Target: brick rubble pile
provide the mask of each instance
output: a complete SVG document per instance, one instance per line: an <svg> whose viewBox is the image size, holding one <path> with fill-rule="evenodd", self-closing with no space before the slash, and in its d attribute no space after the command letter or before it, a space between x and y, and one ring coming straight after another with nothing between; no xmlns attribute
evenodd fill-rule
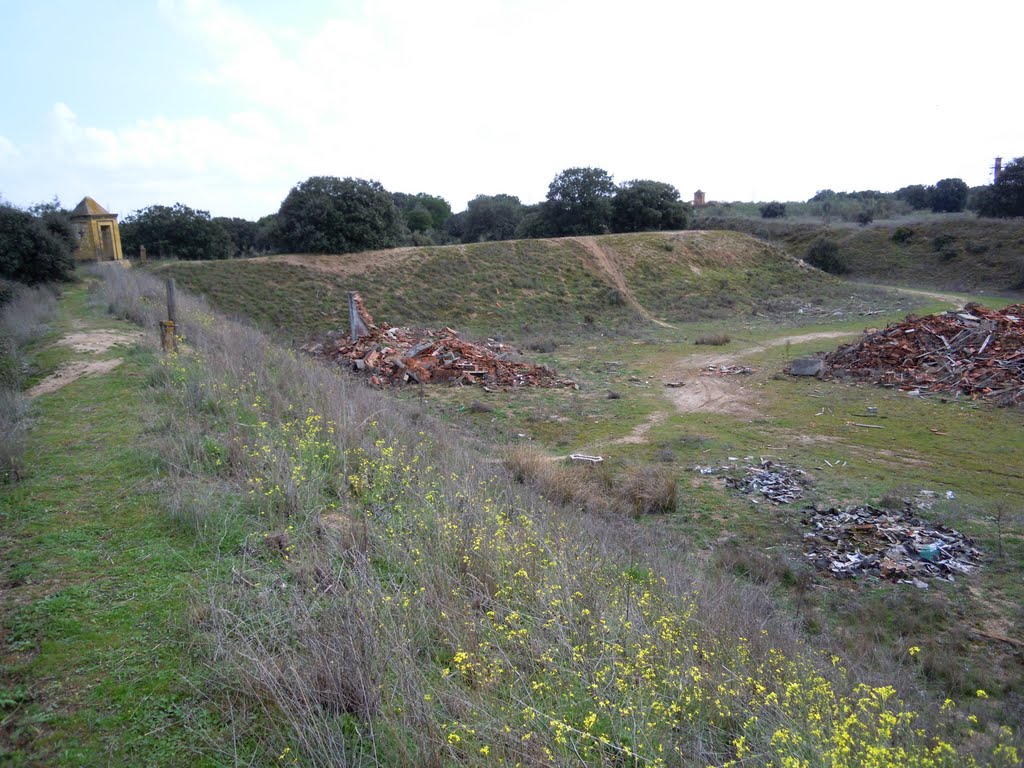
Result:
<svg viewBox="0 0 1024 768"><path fill-rule="evenodd" d="M379 386L400 383L445 382L455 384L507 387L537 386L542 387L577 387L572 380L560 378L549 368L516 360L516 352L506 345L492 340L477 344L460 339L456 331L447 327L440 330L414 330L382 323L377 326L356 295L356 306L365 331L354 341L347 335L338 335L324 342L304 345L303 351L348 366L353 370L368 375L370 383Z"/></svg>
<svg viewBox="0 0 1024 768"><path fill-rule="evenodd" d="M1016 304L995 311L971 302L962 309L923 317L911 316L882 330L870 330L856 343L842 346L824 358L826 376L847 375L906 390L958 393L974 398L981 397L1000 405L1024 405L1024 306Z"/></svg>

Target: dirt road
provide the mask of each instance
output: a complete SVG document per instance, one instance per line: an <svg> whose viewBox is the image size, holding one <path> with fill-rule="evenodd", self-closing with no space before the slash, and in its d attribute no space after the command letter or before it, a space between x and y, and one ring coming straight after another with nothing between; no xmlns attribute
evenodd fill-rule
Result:
<svg viewBox="0 0 1024 768"><path fill-rule="evenodd" d="M825 331L775 338L732 353L716 353L693 355L679 360L663 373L663 380L684 382L682 387L666 389L666 395L680 411L728 414L743 417L750 417L758 414L758 395L750 376L736 375L731 376L701 375L709 366L735 365L744 358L787 344L797 344L819 340L827 340L857 336L857 332L843 331Z"/></svg>

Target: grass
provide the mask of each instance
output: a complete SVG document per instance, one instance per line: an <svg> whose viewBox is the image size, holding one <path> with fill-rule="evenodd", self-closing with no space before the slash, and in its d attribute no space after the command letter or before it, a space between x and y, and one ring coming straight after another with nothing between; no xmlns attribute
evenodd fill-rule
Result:
<svg viewBox="0 0 1024 768"><path fill-rule="evenodd" d="M160 512L159 461L146 430L152 429L152 402L144 376L155 360L150 352L140 349L130 352L117 374L82 379L33 403L33 427L28 436L26 472L17 483L0 487L0 546L5 564L0 582L0 762L11 766L48 765L58 766L219 764L203 752L229 728L226 714L210 706L204 694L206 673L192 663L188 619L193 592L213 563L209 545L199 544ZM116 322L85 309L85 290L80 285L65 290L55 328L117 326Z"/></svg>
<svg viewBox="0 0 1024 768"><path fill-rule="evenodd" d="M177 441L165 446L180 468L176 480L189 519L205 520L199 488L213 483L242 515L249 533L231 581L211 583L197 627L217 676L215 688L241 712L265 714L258 728L243 731L260 746L260 754L311 764L627 764L771 762L799 756L809 765L835 764L848 746L847 764L969 764L972 751L1009 763L1016 759L1007 732L965 718L986 711L965 699L954 712L910 711L894 691L916 698L917 675L884 658L848 671L767 596L764 585L746 584L724 568L706 572L698 555L662 514L640 526L627 517L554 504L499 471L481 454L434 421L419 402L400 403L269 344L263 336L183 301L190 352L167 360L158 379L171 402ZM143 277L114 271L107 289L115 312L133 304L127 291L148 291ZM647 348L611 367L618 371L640 367L654 350ZM673 446L678 451L713 450L696 435ZM931 737L951 739L961 751L955 757ZM736 504L711 504L710 513L728 514ZM667 424L652 424L648 433L660 441ZM586 418L590 400L581 402L577 418ZM631 398L603 401L616 409Z"/></svg>
<svg viewBox="0 0 1024 768"><path fill-rule="evenodd" d="M1020 254L1024 237L1024 224L1017 220L980 219L968 214L934 214L880 221L864 227L840 223L825 225L818 221L765 220L741 217L707 217L697 222L697 226L741 231L780 245L796 258L802 258L816 237L826 233L838 243L839 257L847 264L852 278L878 282L957 291L1002 293L1024 291L1024 260Z"/></svg>
<svg viewBox="0 0 1024 768"><path fill-rule="evenodd" d="M570 238L408 249L390 258L385 251L363 271L343 276L329 271L336 258L338 270L346 270L346 256L306 258L306 263L318 263L326 269L305 268L302 256L278 257L267 260L168 264L159 268L162 274L173 275L184 286L207 297L218 310L244 316L292 340L347 327L346 291L359 290L375 318L395 324L448 325L481 334L498 334L547 347L551 341L582 335L593 337L650 327L622 295L622 286L598 266L585 244ZM760 312L793 314L829 300L833 307L853 310L882 297L872 289L858 289L801 268L780 250L735 233L692 233L686 232L594 237L642 308L670 322L756 315Z"/></svg>
<svg viewBox="0 0 1024 768"><path fill-rule="evenodd" d="M1019 736L999 725L1019 723L1020 667L992 635L1012 633L1020 603L1021 537L1005 507L1020 496L1019 424L978 404L912 399L892 391L772 376L785 359L832 342L767 346L782 332L848 329L886 320L854 314L898 303L877 292L839 303L844 284L826 280L820 301L768 318L733 312L727 318L607 336L569 335L537 355L582 382L581 390L497 392L437 388L393 397L274 344L252 327L230 321L183 293L178 301L184 351L159 359L137 350L115 374L81 381L39 402L41 420L29 444L32 473L3 492L4 551L19 552L4 575L3 731L9 755L23 764L220 763L323 765L676 764L937 765L1016 764ZM1001 538L1005 556L967 583L919 592L897 585L835 584L810 571L800 557L800 514L742 499L688 467L768 454L811 472L815 499L881 499L954 482L958 496L927 513L967 530L992 552ZM764 346L742 360L758 370L743 382L763 404L754 418L674 410L661 381L695 351L692 339L714 333L732 338L714 356ZM98 296L104 306L151 329L161 311L161 284L138 270L107 269ZM547 457L583 446L607 455L601 470L553 466ZM505 473L490 442L530 442L542 450L518 450L520 471ZM81 291L71 291L62 304L61 325L91 317ZM869 403L885 418L886 430L862 430L847 423ZM39 348L33 355L40 374L72 353ZM662 274L653 273L629 284L649 304ZM607 242L625 276L639 268L620 245ZM713 263L662 267L712 279ZM939 416L955 441L926 428ZM844 459L842 470L822 464L821 456Z"/></svg>

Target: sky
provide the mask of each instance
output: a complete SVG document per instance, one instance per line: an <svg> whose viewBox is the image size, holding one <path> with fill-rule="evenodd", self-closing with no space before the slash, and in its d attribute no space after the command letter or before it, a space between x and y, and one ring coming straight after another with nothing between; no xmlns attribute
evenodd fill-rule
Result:
<svg viewBox="0 0 1024 768"><path fill-rule="evenodd" d="M0 0L0 66L8 81L0 114L0 198L21 207L58 197L69 208L87 194L121 216L149 205L183 203L218 216L259 217L276 211L292 186L314 175L376 179L392 192L439 194L458 212L477 194L516 194L525 204L542 201L554 176L569 167L601 167L619 183L638 178L669 182L688 200L699 187L710 200L806 200L819 190L893 189L957 176L972 186L991 182L992 159L1024 156L1024 102L1018 91L1022 68L1015 37L1024 20L1024 4L1016 0L962 2L894 0L849 3L746 0L254 0Z"/></svg>

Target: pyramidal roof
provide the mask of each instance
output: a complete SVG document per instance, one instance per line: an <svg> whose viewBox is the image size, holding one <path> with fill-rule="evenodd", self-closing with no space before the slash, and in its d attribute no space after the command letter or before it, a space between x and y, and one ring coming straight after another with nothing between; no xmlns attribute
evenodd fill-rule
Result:
<svg viewBox="0 0 1024 768"><path fill-rule="evenodd" d="M71 216L108 216L111 214L90 197L86 196L82 200L71 213Z"/></svg>

